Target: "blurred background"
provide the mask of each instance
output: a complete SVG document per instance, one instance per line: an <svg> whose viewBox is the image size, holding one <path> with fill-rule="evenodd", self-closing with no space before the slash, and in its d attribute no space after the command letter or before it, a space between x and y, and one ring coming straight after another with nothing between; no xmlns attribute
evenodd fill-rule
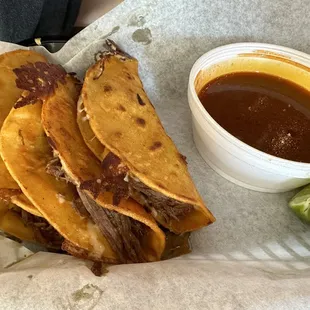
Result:
<svg viewBox="0 0 310 310"><path fill-rule="evenodd" d="M67 41L73 36L87 26L108 12L123 1L121 0L0 0L0 41L4 41L29 46L38 44L44 46L52 52L59 50L63 45Z"/></svg>
<svg viewBox="0 0 310 310"><path fill-rule="evenodd" d="M75 26L80 27L84 27L88 25L109 11L122 2L124 0L86 0L82 1L80 9L79 14L76 21Z"/></svg>

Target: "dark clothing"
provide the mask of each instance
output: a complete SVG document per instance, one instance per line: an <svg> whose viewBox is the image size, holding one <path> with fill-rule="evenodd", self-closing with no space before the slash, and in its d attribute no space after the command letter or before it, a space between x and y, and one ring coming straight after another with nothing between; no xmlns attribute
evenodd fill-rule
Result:
<svg viewBox="0 0 310 310"><path fill-rule="evenodd" d="M61 36L65 37L70 36L81 5L81 0L0 0L0 40L16 43L33 38L52 36Z"/></svg>

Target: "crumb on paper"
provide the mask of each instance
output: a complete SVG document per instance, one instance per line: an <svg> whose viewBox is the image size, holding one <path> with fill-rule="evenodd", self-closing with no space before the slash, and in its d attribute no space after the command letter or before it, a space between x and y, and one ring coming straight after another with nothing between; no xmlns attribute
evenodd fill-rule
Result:
<svg viewBox="0 0 310 310"><path fill-rule="evenodd" d="M42 45L41 38L35 38L34 40L37 45L40 46Z"/></svg>

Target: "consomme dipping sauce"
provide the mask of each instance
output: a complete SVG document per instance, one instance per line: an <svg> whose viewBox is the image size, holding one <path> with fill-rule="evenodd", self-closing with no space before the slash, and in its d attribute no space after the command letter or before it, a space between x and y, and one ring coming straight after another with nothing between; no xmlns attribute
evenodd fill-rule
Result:
<svg viewBox="0 0 310 310"><path fill-rule="evenodd" d="M277 76L256 72L235 72L220 76L208 82L201 90L198 95L199 98L204 107L216 122L231 134L240 140L253 147L268 154L293 161L310 163L310 95L309 91L294 83Z"/></svg>

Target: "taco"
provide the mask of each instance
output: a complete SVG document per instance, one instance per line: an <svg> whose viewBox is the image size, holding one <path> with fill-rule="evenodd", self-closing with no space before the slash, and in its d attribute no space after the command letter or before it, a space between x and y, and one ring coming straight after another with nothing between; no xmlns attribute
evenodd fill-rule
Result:
<svg viewBox="0 0 310 310"><path fill-rule="evenodd" d="M101 233L101 243L105 242L102 255L102 261L108 260L115 263L134 263L160 260L165 247L165 236L154 220L138 203L131 199L119 199L117 208L113 203L114 195L110 192L100 192L100 182L103 171L101 164L86 146L80 133L76 120L76 107L80 89L80 85L76 79L65 73L61 67L54 65L47 65L39 63L14 70L17 76L16 84L28 92L17 103L6 120L1 133L1 153L9 170L20 186L24 193L43 215L66 239L63 245L63 249L77 256L85 256L85 251L96 250L90 247L92 240L88 240L83 243L79 239L82 235L83 225L81 219L90 223L97 229L97 235ZM35 82L35 87L31 89L34 83L24 83L28 79ZM98 256L92 255L91 259L99 261ZM87 232L83 231L83 237L87 240ZM89 184L97 184L89 188ZM15 164L19 159L20 165ZM44 75L45 70L49 75ZM43 104L38 99L43 100Z"/></svg>
<svg viewBox="0 0 310 310"><path fill-rule="evenodd" d="M8 171L0 156L0 228L6 236L23 241L28 241L41 244L49 249L60 249L62 240L63 239L43 217L39 211L33 205L22 192L17 184ZM15 84L15 76L13 69L22 65L39 61L44 62L46 61L45 57L33 51L21 50L17 50L0 55L0 130L5 119L20 96L23 90L19 89Z"/></svg>
<svg viewBox="0 0 310 310"><path fill-rule="evenodd" d="M82 216L74 210L73 203L76 196L76 190L72 185L61 179L57 179L46 172L46 168L53 158L53 154L48 142L41 124L41 117L42 103L38 102L39 103L31 105L18 109L12 109L2 126L0 138L0 153L10 173L28 199L42 215L65 239L62 248L66 251L71 251L71 255L80 256L96 261L117 262L117 259L105 238L104 238L95 224L87 218Z"/></svg>
<svg viewBox="0 0 310 310"><path fill-rule="evenodd" d="M60 84L56 89L54 95L45 99L42 110L42 123L51 146L57 159L59 159L58 168L77 188L80 199L80 205L85 207L86 211L98 226L109 242L112 248L122 262L136 262L155 261L160 259L165 246L165 235L151 216L138 203L131 199L120 199L115 202L116 197L110 192L101 192L102 175L106 172L99 161L87 147L80 133L76 120L77 101L80 93L74 78L67 76L64 84ZM114 173L119 173L119 177L123 178L121 170Z"/></svg>
<svg viewBox="0 0 310 310"><path fill-rule="evenodd" d="M36 62L46 62L46 58L42 55L36 52L27 50L17 50L5 53L0 55L0 107L1 111L0 118L0 130L5 119L16 102L22 95L23 90L17 87L15 82L16 77L13 71L16 67ZM18 207L31 214L42 218L41 214L33 205L22 192L18 185L11 176L0 155L0 200L5 203L1 203L3 209L13 205L15 208Z"/></svg>
<svg viewBox="0 0 310 310"><path fill-rule="evenodd" d="M15 74L13 73L13 69L22 65L39 61L43 62L46 61L45 57L37 53L32 51L22 50L18 50L10 52L0 55L0 127L1 128L2 124L17 100L21 96L22 90L15 86ZM10 175L0 156L0 199L4 200L9 203L11 197L15 195L21 194L21 190L19 188L17 184Z"/></svg>
<svg viewBox="0 0 310 310"><path fill-rule="evenodd" d="M138 61L120 50L111 40L107 40L109 51L102 53L102 59L89 68L86 74L79 102L78 113L78 123L82 134L86 143L105 167L110 165L121 166L125 176L126 186L119 179L109 175L102 181L102 185L113 191L114 195L132 198L144 206L161 225L176 233L182 233L195 230L212 223L216 220L204 204L188 172L186 158L179 152L171 139L166 133L156 113L155 109L144 90L138 74Z"/></svg>

